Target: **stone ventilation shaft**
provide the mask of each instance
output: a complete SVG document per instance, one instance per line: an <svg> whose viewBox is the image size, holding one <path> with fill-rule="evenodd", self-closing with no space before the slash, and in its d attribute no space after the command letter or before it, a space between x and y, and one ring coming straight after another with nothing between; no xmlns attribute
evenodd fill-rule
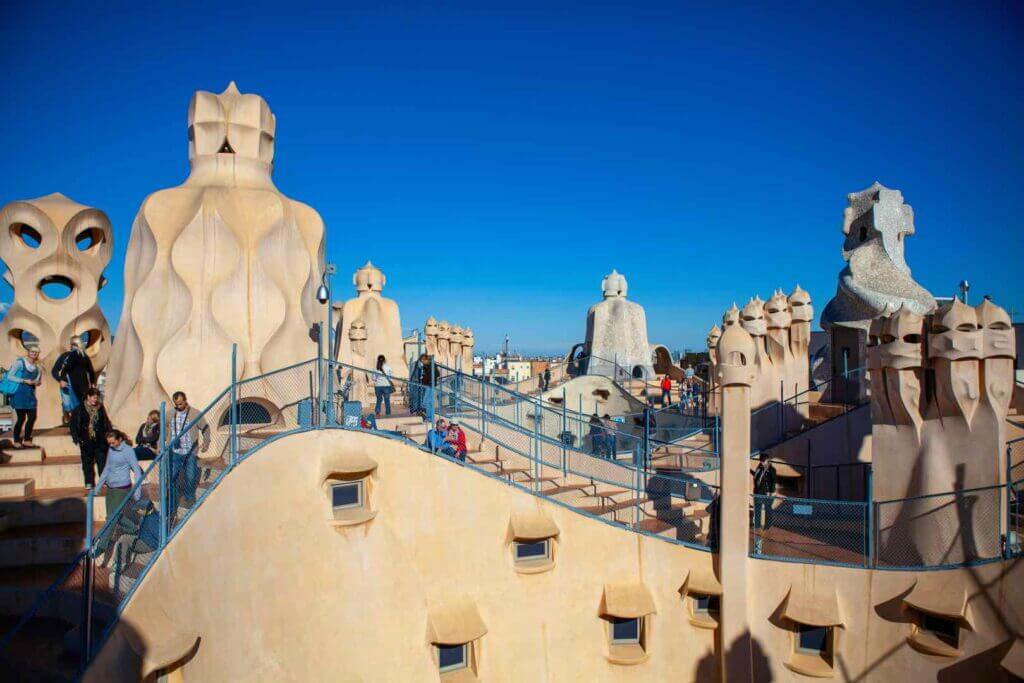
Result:
<svg viewBox="0 0 1024 683"><path fill-rule="evenodd" d="M468 374L472 374L473 362L473 351L475 343L474 332L468 327L463 328L457 325L451 325L445 320L438 322L431 315L424 324L425 352L433 356L437 362L445 366L462 370Z"/></svg>
<svg viewBox="0 0 1024 683"><path fill-rule="evenodd" d="M145 199L133 224L126 255L124 303L109 374L107 402L117 425L134 425L175 390L185 390L193 406L205 406L231 381L231 345L238 344L237 377L251 377L314 357L317 349L309 330L324 314L314 297L323 271L324 225L317 211L278 192L272 179L277 119L261 96L241 93L232 82L223 93L195 92L188 110L188 148L191 173L181 186L156 192Z"/></svg>
<svg viewBox="0 0 1024 683"><path fill-rule="evenodd" d="M9 203L0 210L0 256L7 268L4 278L14 289L14 301L0 325L0 364L7 368L31 345L38 345L44 378L37 392L39 402L38 427L51 427L61 424L59 388L48 375L58 355L69 348L71 338L82 338L97 373L105 367L110 353L110 329L97 303L97 291L106 284L103 272L112 255L112 229L107 215L100 210L79 204L58 193L39 198Z"/></svg>
<svg viewBox="0 0 1024 683"><path fill-rule="evenodd" d="M902 562L955 562L999 555L998 541L983 530L1004 515L998 485L1006 482L1006 418L1014 385L1015 338L1009 315L987 299L974 308L954 299L924 317L907 305L873 320L868 333L867 363L871 389L871 402L874 499L885 500L926 497L878 507L880 557L896 557Z"/></svg>
<svg viewBox="0 0 1024 683"><path fill-rule="evenodd" d="M408 378L408 370L404 359L403 340L398 302L381 295L388 279L381 270L369 262L353 273L353 284L356 290L356 297L335 306L337 323L337 359L341 362L359 368L376 368L376 358L382 354L396 377ZM372 384L372 378L367 377L367 382Z"/></svg>
<svg viewBox="0 0 1024 683"><path fill-rule="evenodd" d="M736 325L743 329L754 339L753 357L748 360L756 369L751 390L751 401L754 409L780 399L780 395L789 398L808 389L808 350L813 310L810 295L798 285L788 297L779 289L765 302L755 295L741 310L735 304L723 315L722 328L713 325L707 336L707 344L712 366L712 376L716 376L717 365L723 361L717 347L725 331ZM795 409L804 414L808 404L803 400Z"/></svg>

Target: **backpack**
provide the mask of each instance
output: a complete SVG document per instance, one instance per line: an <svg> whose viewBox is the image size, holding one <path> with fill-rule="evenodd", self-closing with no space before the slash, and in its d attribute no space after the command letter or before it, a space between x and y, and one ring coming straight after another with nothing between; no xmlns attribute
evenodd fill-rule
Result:
<svg viewBox="0 0 1024 683"><path fill-rule="evenodd" d="M19 357L12 366L4 374L2 380L0 380L0 392L8 397L14 394L20 385L20 383L13 380L13 376L21 377L21 371L24 367L24 361Z"/></svg>

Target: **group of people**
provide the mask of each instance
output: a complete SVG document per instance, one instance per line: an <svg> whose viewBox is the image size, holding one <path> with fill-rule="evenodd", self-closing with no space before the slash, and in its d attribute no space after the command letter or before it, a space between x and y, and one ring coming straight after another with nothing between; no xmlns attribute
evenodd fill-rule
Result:
<svg viewBox="0 0 1024 683"><path fill-rule="evenodd" d="M591 442L591 454L611 459L616 458L617 452L616 437L618 427L607 412L601 417L595 412L590 416L588 436Z"/></svg>
<svg viewBox="0 0 1024 683"><path fill-rule="evenodd" d="M701 389L697 379L691 375L683 378L679 385L679 391L680 401L684 409L690 410L695 409L699 406L702 400ZM672 404L672 393L673 383L670 375L664 375L659 384L661 390L660 403L661 407L666 407ZM653 400L649 400L649 404L653 405Z"/></svg>
<svg viewBox="0 0 1024 683"><path fill-rule="evenodd" d="M34 448L33 435L38 409L36 391L43 381L43 374L39 362L39 349L37 344L26 345L25 354L15 360L11 367L4 373L2 387L16 416L12 434L12 444L14 448ZM82 336L71 339L70 349L58 357L51 371L52 378L59 383L64 423L69 421L72 411L83 402L87 391L96 385L97 376L90 359L85 351L86 345Z"/></svg>
<svg viewBox="0 0 1024 683"><path fill-rule="evenodd" d="M466 435L457 421L448 421L444 418L438 418L433 427L427 432L426 445L431 451L444 454L465 461L467 452L467 444Z"/></svg>
<svg viewBox="0 0 1024 683"><path fill-rule="evenodd" d="M107 508L114 509L122 503L128 492L143 475L139 462L154 459L160 450L161 422L159 410L151 410L137 431L134 445L124 432L114 427L103 404L100 390L96 386L97 376L86 350L84 338L74 337L69 349L57 358L50 374L60 386L63 418L72 440L80 450L84 484L88 489L106 487L108 497ZM166 418L171 461L171 481L177 484L180 495L188 503L194 502L198 481L197 449L207 450L210 443L209 427L189 404L184 392L178 391L173 394L173 408ZM14 449L34 447L33 434L38 409L37 388L43 383L43 373L39 363L38 345L28 345L24 355L18 358L4 374L2 385L16 414L11 440Z"/></svg>

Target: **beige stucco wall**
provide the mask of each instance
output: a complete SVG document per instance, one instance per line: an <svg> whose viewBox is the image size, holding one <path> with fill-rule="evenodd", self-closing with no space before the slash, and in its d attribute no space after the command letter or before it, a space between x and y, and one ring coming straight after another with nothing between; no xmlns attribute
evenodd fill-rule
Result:
<svg viewBox="0 0 1024 683"><path fill-rule="evenodd" d="M170 544L131 601L116 632L91 668L87 681L136 680L140 666L125 638L147 642L148 657L166 657L169 645L202 641L184 670L185 680L361 680L430 681L438 678L427 637L429 605L442 605L461 593L473 599L488 630L481 643L480 677L488 681L714 680L713 632L693 626L678 591L689 568L706 567L713 556L600 523L408 446L361 433L325 431L287 437L256 452L223 481ZM930 680L979 680L962 661L998 646L1022 626L1019 594L1007 589L1020 581L1020 568L997 564L965 571L976 632L966 634L963 659L947 660L920 654L905 644L910 625L886 619L880 605L905 591L915 580L914 573L866 571L742 559L748 573L747 605L756 680L804 681L784 665L791 650L790 632L770 621L793 584L801 591L834 586L846 624L838 643L837 680L893 681ZM658 613L651 618L648 661L634 667L608 663L604 622L597 616L605 582L641 581L652 594ZM377 516L364 526L334 528L323 484L325 473L361 456L378 462L369 493ZM543 509L559 527L554 570L525 576L514 571L508 542L511 513Z"/></svg>

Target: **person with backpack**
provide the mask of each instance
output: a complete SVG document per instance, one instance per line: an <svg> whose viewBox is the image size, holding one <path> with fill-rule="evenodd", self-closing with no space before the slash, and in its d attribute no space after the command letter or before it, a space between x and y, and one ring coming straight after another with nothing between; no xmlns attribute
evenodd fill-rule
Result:
<svg viewBox="0 0 1024 683"><path fill-rule="evenodd" d="M14 448L33 447L32 434L37 414L36 388L41 384L41 372L38 365L39 349L35 346L26 348L26 354L15 361L4 377L4 383L9 400L10 405L16 413L16 421L13 429L12 440Z"/></svg>
<svg viewBox="0 0 1024 683"><path fill-rule="evenodd" d="M666 407L667 405L671 405L671 392L672 384L671 377L667 374L661 379L660 387L662 391L661 402L662 407Z"/></svg>
<svg viewBox="0 0 1024 683"><path fill-rule="evenodd" d="M95 386L96 382L96 373L88 356L85 352L85 343L81 337L74 337L71 341L71 347L69 351L63 353L57 358L51 371L52 377L59 382L61 388L63 408L68 418L77 405L84 401L87 390Z"/></svg>

